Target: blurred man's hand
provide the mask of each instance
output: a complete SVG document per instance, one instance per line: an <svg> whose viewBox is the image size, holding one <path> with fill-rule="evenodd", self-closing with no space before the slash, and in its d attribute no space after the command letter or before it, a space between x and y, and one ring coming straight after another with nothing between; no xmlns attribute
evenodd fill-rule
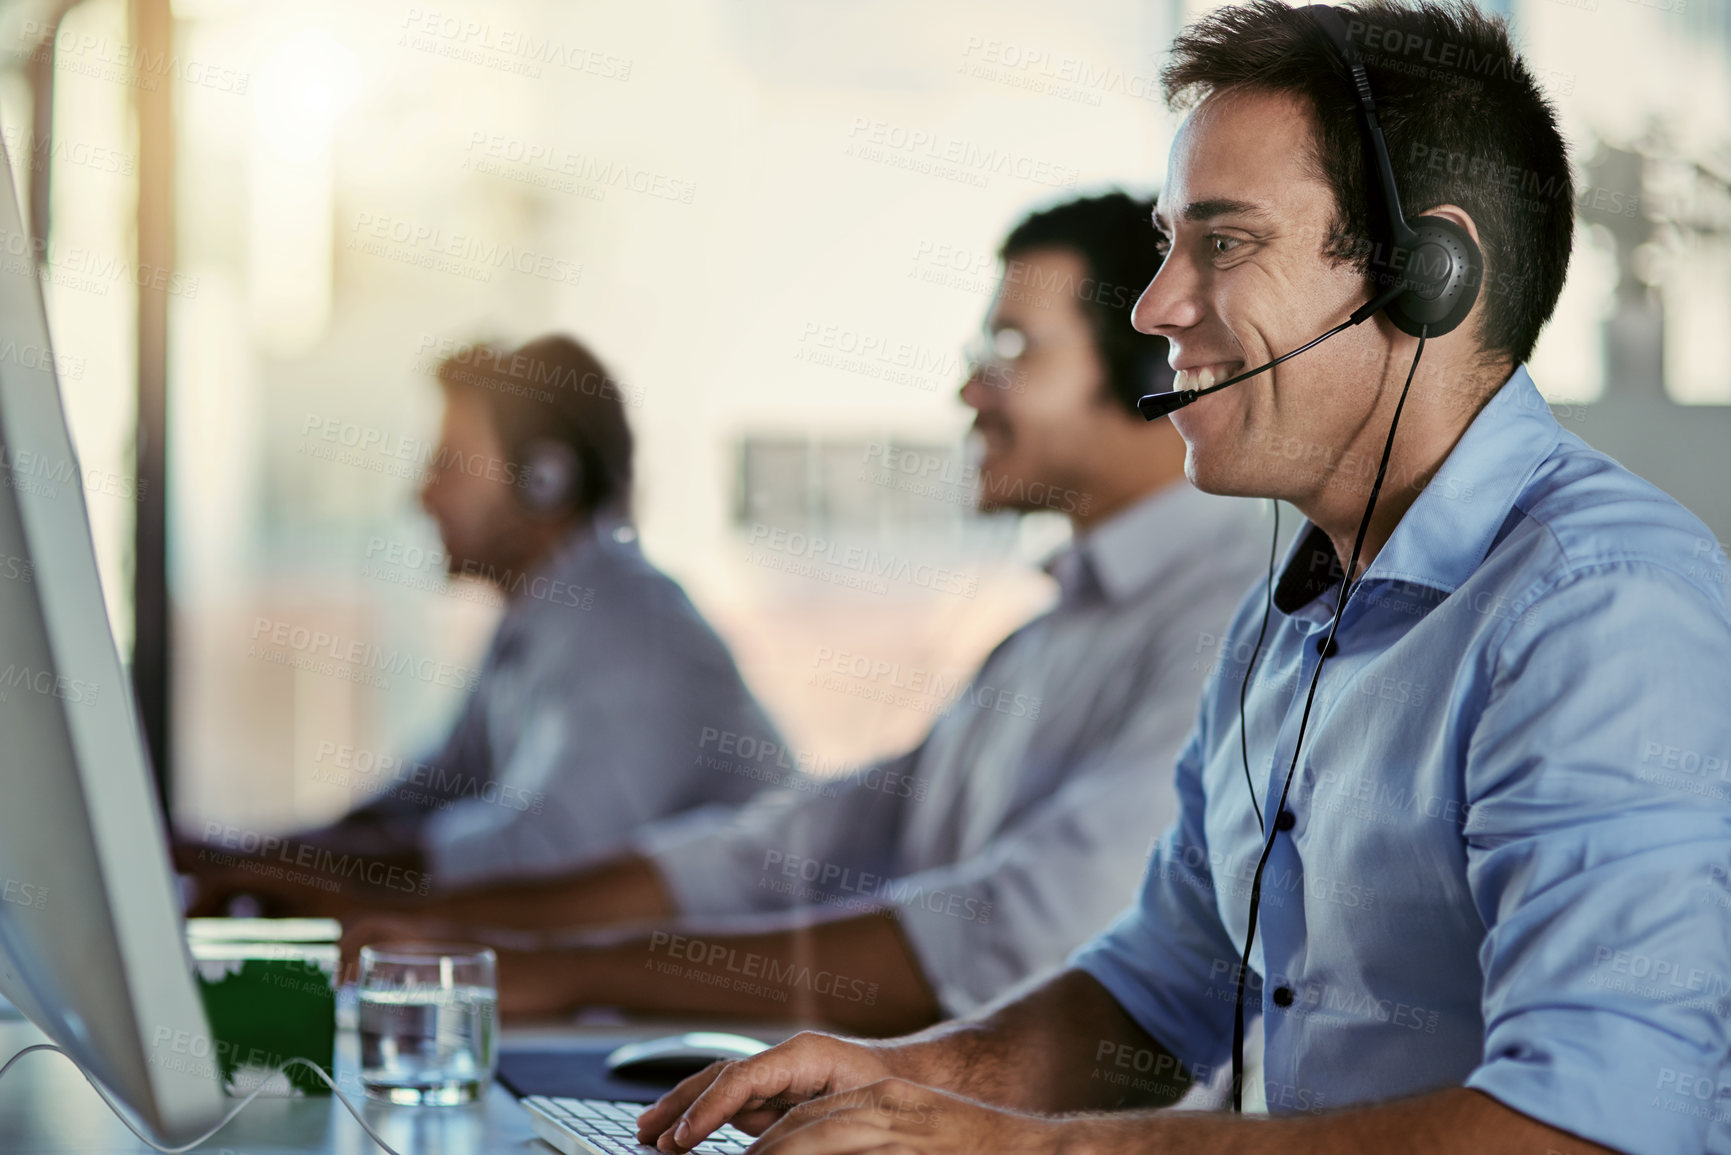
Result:
<svg viewBox="0 0 1731 1155"><path fill-rule="evenodd" d="M192 879L194 892L185 911L186 917L222 917L227 915L234 898L244 895L256 898L260 917L284 917L294 912L296 889L269 875L266 862L256 856L214 850L195 839L177 835L171 840L170 853L173 870Z"/></svg>

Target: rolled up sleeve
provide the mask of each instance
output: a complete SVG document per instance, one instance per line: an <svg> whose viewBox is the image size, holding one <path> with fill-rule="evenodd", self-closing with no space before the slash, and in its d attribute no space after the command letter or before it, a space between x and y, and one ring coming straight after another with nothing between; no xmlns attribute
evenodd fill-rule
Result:
<svg viewBox="0 0 1731 1155"><path fill-rule="evenodd" d="M588 846L601 853L608 845L595 839L599 832L582 823L572 823L558 809L558 772L571 763L571 723L558 708L543 706L525 717L523 729L510 760L497 780L487 781L471 776L465 784L470 794L431 813L419 829L418 840L427 871L439 889L475 886L506 878L531 877L572 867L572 846ZM619 813L621 808L616 799L602 797L609 785L604 781L591 784L591 812Z"/></svg>
<svg viewBox="0 0 1731 1155"><path fill-rule="evenodd" d="M760 791L756 778L703 766L704 734L725 731L752 735L764 749L780 749L780 737L734 675L725 654L686 620L652 608L641 612L650 640L638 639L635 650L617 650L617 662L604 677L570 673L570 656L562 650L539 650L516 679L526 690L494 683L483 691L493 699L487 717L501 765L490 779L471 773L463 783L464 794L429 816L421 827L420 846L435 885L442 889L568 873L628 850L634 833L650 824L725 808ZM664 703L653 721L645 720L643 702Z"/></svg>
<svg viewBox="0 0 1731 1155"><path fill-rule="evenodd" d="M864 773L834 780L812 778L762 794L745 805L692 821L677 820L653 824L636 834L632 847L651 861L672 894L679 914L720 916L790 909L805 904L799 866L805 862L842 863L855 870L881 871L895 844L903 800L897 795L868 787L878 776ZM873 769L893 774L913 765L915 752Z"/></svg>
<svg viewBox="0 0 1731 1155"><path fill-rule="evenodd" d="M1139 698L1119 733L1065 772L1064 785L995 837L982 852L966 860L898 878L880 893L896 906L898 918L944 1010L953 1016L969 1013L1017 983L1061 966L1073 950L1102 930L1132 900L1155 839L1177 811L1172 769L1195 712L1195 687L1186 670L1169 673Z"/></svg>
<svg viewBox="0 0 1731 1155"><path fill-rule="evenodd" d="M1652 565L1619 564L1569 577L1539 597L1511 628L1498 651L1488 699L1468 753L1468 881L1487 931L1481 950L1485 1052L1466 1084L1539 1121L1627 1153L1707 1151L1709 1128L1731 1114L1731 886L1731 688L1727 676L1731 631L1716 606L1689 584ZM1664 686L1662 699L1644 690Z"/></svg>

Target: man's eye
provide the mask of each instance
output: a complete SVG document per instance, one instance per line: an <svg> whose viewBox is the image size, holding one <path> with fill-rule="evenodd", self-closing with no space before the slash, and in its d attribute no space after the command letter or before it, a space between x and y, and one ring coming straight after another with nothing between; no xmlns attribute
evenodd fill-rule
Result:
<svg viewBox="0 0 1731 1155"><path fill-rule="evenodd" d="M1156 255L1163 260L1169 255L1171 247L1171 242L1170 238L1164 235L1157 235L1154 241L1154 248Z"/></svg>
<svg viewBox="0 0 1731 1155"><path fill-rule="evenodd" d="M993 332L990 341L991 352L1000 361L1013 361L1019 359L1027 350L1028 340L1024 332L1014 327L1004 327Z"/></svg>
<svg viewBox="0 0 1731 1155"><path fill-rule="evenodd" d="M1217 234L1208 234L1207 242L1213 255L1224 255L1234 250L1238 245L1242 243L1241 239Z"/></svg>

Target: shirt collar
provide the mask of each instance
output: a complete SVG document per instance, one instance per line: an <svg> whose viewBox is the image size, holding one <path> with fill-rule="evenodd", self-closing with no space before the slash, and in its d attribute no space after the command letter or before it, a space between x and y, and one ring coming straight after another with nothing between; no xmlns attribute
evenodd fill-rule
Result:
<svg viewBox="0 0 1731 1155"><path fill-rule="evenodd" d="M608 510L578 520L564 538L536 564L512 582L513 588L520 588L539 581L561 581L574 586L586 586L601 580L610 560L633 552L638 548L636 531L629 519ZM526 616L545 599L530 597L510 597L507 603L507 616L515 610L519 616Z"/></svg>
<svg viewBox="0 0 1731 1155"><path fill-rule="evenodd" d="M1220 500L1200 493L1182 479L1151 493L1105 520L1050 558L1043 567L1057 579L1067 600L1091 588L1110 602L1121 602L1139 594L1184 560L1191 544L1203 538L1219 512L1212 503ZM1174 542L1185 544L1185 549L1173 549Z"/></svg>
<svg viewBox="0 0 1731 1155"><path fill-rule="evenodd" d="M591 556L602 544L599 539L607 530L594 520L586 518L579 520L564 538L530 571L532 576L567 579L588 565Z"/></svg>
<svg viewBox="0 0 1731 1155"><path fill-rule="evenodd" d="M1364 580L1412 583L1451 594L1480 566L1528 480L1559 443L1560 427L1523 363L1475 416L1436 474L1406 512L1364 575ZM1308 522L1289 551L1276 588L1275 604L1289 615L1338 582L1343 569L1326 534Z"/></svg>

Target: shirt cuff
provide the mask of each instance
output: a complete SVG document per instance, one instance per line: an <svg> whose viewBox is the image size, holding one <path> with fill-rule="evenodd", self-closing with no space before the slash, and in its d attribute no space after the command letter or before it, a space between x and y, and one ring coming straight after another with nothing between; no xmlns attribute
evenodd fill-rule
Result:
<svg viewBox="0 0 1731 1155"><path fill-rule="evenodd" d="M891 904L898 921L923 974L948 1019L968 1015L1026 977L1016 960L1005 957L988 925L992 917L992 904L971 894L931 890L936 909L919 898Z"/></svg>
<svg viewBox="0 0 1731 1155"><path fill-rule="evenodd" d="M734 807L707 808L658 822L636 832L631 848L653 864L674 901L675 910L680 916L727 915L746 913L764 906L755 890L741 887L741 880L761 876L749 866L741 870L738 846L722 833L739 813Z"/></svg>
<svg viewBox="0 0 1731 1155"><path fill-rule="evenodd" d="M439 823L430 822L423 824L418 841L424 872L430 878L432 889L439 891L455 890L487 883L501 873L498 863L486 852L488 844L474 845L475 840L453 833Z"/></svg>
<svg viewBox="0 0 1731 1155"><path fill-rule="evenodd" d="M1464 1084L1537 1121L1629 1155L1645 1155L1706 1150L1710 1124L1731 1114L1731 1088L1719 1054L1691 1060L1676 1053L1676 1039L1665 1048L1655 1048L1654 1027L1614 1013L1530 1010L1489 1032L1486 1053L1493 1056L1471 1073Z"/></svg>
<svg viewBox="0 0 1731 1155"><path fill-rule="evenodd" d="M465 800L435 813L422 824L418 842L425 870L437 890L448 890L553 877L582 869L621 852L621 845L599 841L564 824L556 813L532 814L507 810L475 800Z"/></svg>

